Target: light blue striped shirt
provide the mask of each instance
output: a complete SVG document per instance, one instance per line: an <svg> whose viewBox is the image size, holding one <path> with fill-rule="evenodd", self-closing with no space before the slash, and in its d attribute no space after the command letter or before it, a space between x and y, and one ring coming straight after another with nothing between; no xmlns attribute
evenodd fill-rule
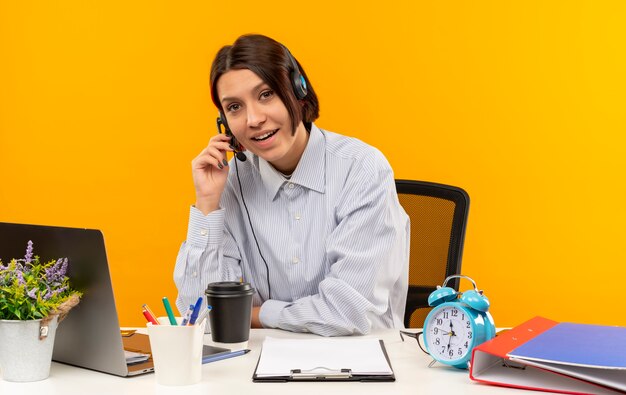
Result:
<svg viewBox="0 0 626 395"><path fill-rule="evenodd" d="M252 304L261 306L260 319L264 327L334 336L369 333L374 328L402 328L408 283L409 237L409 219L398 201L392 168L380 151L358 140L322 130L312 125L308 143L297 167L289 181L264 160L246 151L247 161L237 163L245 200L261 251L269 266L271 300L268 294L266 267L259 254L242 201L233 158L219 209L205 216L196 207L191 207L187 238L180 249L174 272L174 279L179 292L176 304L182 313L203 293L208 283L218 281L244 280L257 289Z"/></svg>

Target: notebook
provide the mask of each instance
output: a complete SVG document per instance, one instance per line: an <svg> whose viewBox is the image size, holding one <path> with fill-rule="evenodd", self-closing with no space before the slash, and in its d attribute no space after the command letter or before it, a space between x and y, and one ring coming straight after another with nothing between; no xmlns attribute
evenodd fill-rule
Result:
<svg viewBox="0 0 626 395"><path fill-rule="evenodd" d="M147 335L135 333L123 337L120 330L102 232L97 230L4 223L0 223L0 257L4 262L24 256L28 239L34 242L34 252L44 260L67 257L69 261L68 276L73 287L84 293L80 302L58 327L53 352L53 360L59 362L120 376L132 376L154 371L151 357L145 362L126 364L125 347L133 352L150 354L149 340Z"/></svg>

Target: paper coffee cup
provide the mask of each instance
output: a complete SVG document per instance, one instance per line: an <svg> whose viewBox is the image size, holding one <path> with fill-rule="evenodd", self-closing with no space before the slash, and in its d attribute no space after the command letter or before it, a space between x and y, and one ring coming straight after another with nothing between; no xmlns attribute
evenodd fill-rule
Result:
<svg viewBox="0 0 626 395"><path fill-rule="evenodd" d="M233 282L215 282L208 285L205 292L207 303L213 307L209 316L211 328L211 334L213 342L218 346L226 348L235 349L245 348L249 339L251 321L252 303L252 297L256 291L249 283Z"/></svg>

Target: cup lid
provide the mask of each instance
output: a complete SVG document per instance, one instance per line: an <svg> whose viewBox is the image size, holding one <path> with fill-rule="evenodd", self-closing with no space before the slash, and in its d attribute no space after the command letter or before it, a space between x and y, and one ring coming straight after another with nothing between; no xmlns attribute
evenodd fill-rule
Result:
<svg viewBox="0 0 626 395"><path fill-rule="evenodd" d="M223 282L219 282L209 283L205 292L205 294L215 297L227 297L247 295L251 295L255 293L255 289L251 287L249 283L244 282L228 281Z"/></svg>

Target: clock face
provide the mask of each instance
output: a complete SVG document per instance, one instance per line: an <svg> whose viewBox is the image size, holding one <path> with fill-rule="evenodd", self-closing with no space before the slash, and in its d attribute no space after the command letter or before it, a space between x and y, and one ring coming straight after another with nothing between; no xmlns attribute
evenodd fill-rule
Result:
<svg viewBox="0 0 626 395"><path fill-rule="evenodd" d="M451 363L466 358L473 348L474 338L474 328L472 324L472 317L462 308L452 305L438 307L432 312L431 317L425 328L425 339L427 343L428 350L433 357L439 361Z"/></svg>

